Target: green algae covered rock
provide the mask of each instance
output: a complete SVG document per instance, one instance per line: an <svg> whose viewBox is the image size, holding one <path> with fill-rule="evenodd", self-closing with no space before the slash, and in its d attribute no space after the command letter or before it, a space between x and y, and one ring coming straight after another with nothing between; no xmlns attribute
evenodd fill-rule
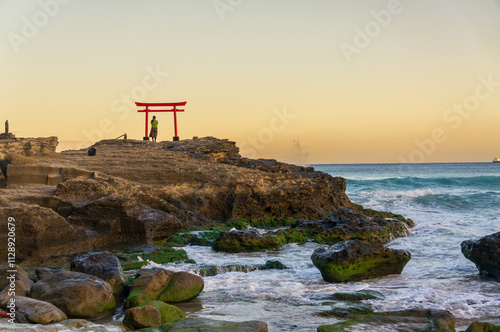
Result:
<svg viewBox="0 0 500 332"><path fill-rule="evenodd" d="M166 247L151 250L137 251L129 251L117 253L116 255L119 259L122 267L124 271L139 269L143 266L148 265L148 260L159 264L163 264L171 262L182 261L188 260L187 254L185 250L176 250L172 248Z"/></svg>
<svg viewBox="0 0 500 332"><path fill-rule="evenodd" d="M172 276L166 288L162 290L158 297L159 301L170 302L180 302L190 300L198 296L204 287L204 283L203 278L191 273L185 272L175 272Z"/></svg>
<svg viewBox="0 0 500 332"><path fill-rule="evenodd" d="M204 287L204 279L196 275L185 272L175 272L159 268L153 268L149 269L143 268L137 274L137 278L133 281L132 290L126 300L125 304L125 308L130 308L138 306L150 301L157 300L167 302L177 302L186 301L197 297Z"/></svg>
<svg viewBox="0 0 500 332"><path fill-rule="evenodd" d="M354 207L350 207L341 209L333 213L329 217L319 221L301 220L297 221L291 228L300 231L308 237L313 238L315 242L322 244L334 244L338 242L356 239L372 243L384 243L396 237L404 237L409 235L409 228L413 225L412 221L401 216L385 212L381 212Z"/></svg>
<svg viewBox="0 0 500 332"><path fill-rule="evenodd" d="M144 307L149 306L156 308L160 312L161 324L172 322L177 320L185 318L183 311L177 307L166 303L161 301L150 301L141 305L140 307Z"/></svg>
<svg viewBox="0 0 500 332"><path fill-rule="evenodd" d="M325 281L334 283L350 281L357 281L385 276L392 274L400 274L411 257L410 253L406 251L391 249L385 247L381 244L369 243L357 240L340 242L327 248L319 248L315 250L311 257L313 263L320 271Z"/></svg>
<svg viewBox="0 0 500 332"><path fill-rule="evenodd" d="M465 332L500 332L500 326L485 322L473 322L466 330Z"/></svg>
<svg viewBox="0 0 500 332"><path fill-rule="evenodd" d="M279 249L285 245L286 245L287 241L284 235L276 233L270 232L262 235L254 229L250 229L246 230L221 232L214 244L212 249L219 251L232 253L245 252L252 252L268 250Z"/></svg>
<svg viewBox="0 0 500 332"><path fill-rule="evenodd" d="M377 299L383 299L384 295L379 292L371 290L360 290L362 291L350 292L338 292L333 294L332 299L340 301L346 301L355 302L364 300Z"/></svg>

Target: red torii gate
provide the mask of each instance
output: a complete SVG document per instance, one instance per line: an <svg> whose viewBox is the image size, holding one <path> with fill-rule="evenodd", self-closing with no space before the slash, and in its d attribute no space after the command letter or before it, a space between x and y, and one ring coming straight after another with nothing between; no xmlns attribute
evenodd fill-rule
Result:
<svg viewBox="0 0 500 332"><path fill-rule="evenodd" d="M174 127L175 135L173 138L174 141L179 141L179 138L177 128L177 117L176 113L185 111L182 109L177 109L178 106L184 106L188 102L184 101L185 102L167 103L145 103L135 102L136 106L141 107L146 107L142 110L138 110L138 112L146 112L145 123L145 133L144 140L149 140L148 127L148 116L149 112L174 112ZM171 109L161 110L152 110L148 107L166 107L172 107Z"/></svg>

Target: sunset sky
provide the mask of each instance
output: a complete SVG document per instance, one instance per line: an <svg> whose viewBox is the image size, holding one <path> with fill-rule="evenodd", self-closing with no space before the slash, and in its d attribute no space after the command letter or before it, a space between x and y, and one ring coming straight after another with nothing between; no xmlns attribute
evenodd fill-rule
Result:
<svg viewBox="0 0 500 332"><path fill-rule="evenodd" d="M144 136L144 116L130 102L187 102L184 113L178 115L179 134L181 138L212 136L236 141L243 155L299 163L446 162L490 161L500 153L500 0L359 1L311 0L106 0L0 0L0 58L1 124L8 119L13 133L19 136L58 136L62 148L82 148L102 138L113 138L127 132L129 138L140 139ZM171 140L173 135L173 115L159 112L159 140Z"/></svg>

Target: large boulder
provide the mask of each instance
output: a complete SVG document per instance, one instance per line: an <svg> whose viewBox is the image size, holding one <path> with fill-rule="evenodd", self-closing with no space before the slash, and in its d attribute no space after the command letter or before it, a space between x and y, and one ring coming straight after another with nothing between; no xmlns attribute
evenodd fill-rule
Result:
<svg viewBox="0 0 500 332"><path fill-rule="evenodd" d="M27 297L19 296L14 296L15 303L16 315L20 313L26 317L31 323L40 324L44 325L62 321L68 319L65 313L54 305L48 302L42 301Z"/></svg>
<svg viewBox="0 0 500 332"><path fill-rule="evenodd" d="M192 331L215 332L267 332L268 328L266 323L259 321L251 321L237 322L231 321L215 320L204 318L193 318L191 319L187 319L161 325L153 329L144 329L140 331L158 331L181 332Z"/></svg>
<svg viewBox="0 0 500 332"><path fill-rule="evenodd" d="M126 283L121 265L117 257L108 252L100 252L98 253L91 252L80 255L71 261L71 271L80 272L92 275L100 278L107 282L112 286L114 293L123 293L126 288Z"/></svg>
<svg viewBox="0 0 500 332"><path fill-rule="evenodd" d="M126 311L123 322L126 326L132 329L137 329L156 326L162 324L161 317L161 312L156 308L150 305L145 305L141 307L135 307L130 309Z"/></svg>
<svg viewBox="0 0 500 332"><path fill-rule="evenodd" d="M13 267L6 266L0 265L0 289L3 289L0 293L0 300L8 296L9 289L14 289L15 295L20 296L27 296L30 290L34 283L30 278L27 272L17 265ZM8 271L18 271L16 272L10 272Z"/></svg>
<svg viewBox="0 0 500 332"><path fill-rule="evenodd" d="M131 308L145 303L149 301L157 300L167 302L180 302L189 300L197 297L204 287L204 283L203 278L193 274L185 272L175 272L159 268L143 268L137 274L132 287L132 290L125 303L125 308Z"/></svg>
<svg viewBox="0 0 500 332"><path fill-rule="evenodd" d="M251 252L276 249L279 249L286 244L286 238L281 234L267 233L263 235L254 229L250 229L246 230L234 230L220 233L213 245L213 250L232 253L245 252Z"/></svg>
<svg viewBox="0 0 500 332"><path fill-rule="evenodd" d="M383 243L387 242L395 237L404 237L409 235L409 228L414 224L411 220L395 214L373 211L375 210L364 209L360 206L341 209L335 212L327 218L319 221L315 221L301 220L296 223L292 227L301 231L308 236L314 238L315 242L323 244L333 244L341 241L345 241L355 239L373 243Z"/></svg>
<svg viewBox="0 0 500 332"><path fill-rule="evenodd" d="M482 276L488 276L500 281L500 232L479 238L478 240L468 240L461 243L461 248L462 252L466 258L474 262L479 271Z"/></svg>
<svg viewBox="0 0 500 332"><path fill-rule="evenodd" d="M322 276L325 281L334 283L350 281L358 281L366 279L381 277L392 274L400 274L411 257L410 253L406 251L391 249L385 247L381 244L373 243L368 243L358 240L342 241L327 248L319 248L314 251L311 257L313 263L320 271Z"/></svg>
<svg viewBox="0 0 500 332"><path fill-rule="evenodd" d="M112 312L116 305L112 288L108 283L97 277L82 273L67 271L59 267L50 267L48 268L36 268L37 275L40 280L34 284L31 290L31 296L36 299L50 302L63 311L68 317L92 319L104 316Z"/></svg>

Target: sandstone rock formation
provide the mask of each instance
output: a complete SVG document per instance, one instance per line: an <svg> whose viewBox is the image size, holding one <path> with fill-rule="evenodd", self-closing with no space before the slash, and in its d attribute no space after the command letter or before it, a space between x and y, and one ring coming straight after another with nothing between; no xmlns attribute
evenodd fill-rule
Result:
<svg viewBox="0 0 500 332"><path fill-rule="evenodd" d="M2 205L0 200L0 228L7 230L8 218L14 218L16 240L17 262L29 258L37 259L70 251L77 242L87 240L86 232L77 226L73 226L63 217L52 209L33 204L28 204L12 202L6 202ZM8 232L0 232L0 243L7 243ZM4 246L0 251L3 260L7 259L7 246Z"/></svg>
<svg viewBox="0 0 500 332"><path fill-rule="evenodd" d="M0 139L0 153L5 154L16 154L26 156L40 155L46 153L54 153L58 144L58 137L51 137L29 138Z"/></svg>
<svg viewBox="0 0 500 332"><path fill-rule="evenodd" d="M241 157L234 142L208 137L195 140L155 143L131 140L109 140L96 143L97 156L88 157L85 149L60 153L57 157L38 155L35 163L19 165L13 162L6 166L8 189L0 189L1 224L10 216L23 221L19 229L26 244L20 244L23 259L39 259L58 255L106 249L118 243L150 243L154 240L167 239L182 228L205 227L236 219L261 220L289 218L317 219L326 217L330 212L352 205L345 193L345 180L305 167L290 165L271 160L253 160Z"/></svg>
<svg viewBox="0 0 500 332"><path fill-rule="evenodd" d="M358 240L342 241L327 248L319 248L314 251L311 257L313 263L320 271L324 280L328 282L336 283L350 281L358 281L366 279L375 278L393 274L400 274L411 257L410 253L406 251L391 249L385 247L381 244L373 243L368 243Z"/></svg>

